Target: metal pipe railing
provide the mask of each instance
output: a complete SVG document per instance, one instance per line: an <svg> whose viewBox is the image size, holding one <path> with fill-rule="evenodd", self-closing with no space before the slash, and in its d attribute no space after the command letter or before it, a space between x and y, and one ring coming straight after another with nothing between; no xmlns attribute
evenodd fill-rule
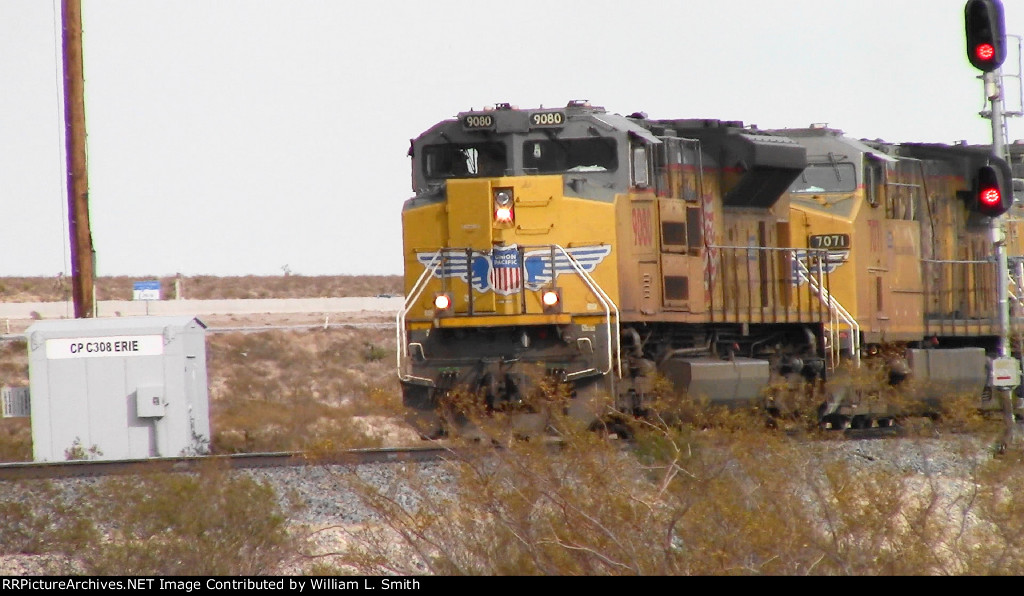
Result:
<svg viewBox="0 0 1024 596"><path fill-rule="evenodd" d="M606 324L606 368L602 374L609 374L614 369L618 377L622 376L620 328L619 312L615 303L572 254L560 245L552 244L533 247L521 247L520 255L524 254L526 248L543 248L549 250L551 284L557 276L559 252L603 307ZM430 277L434 276L439 267L444 267L446 253L466 251L467 262L472 263L472 249L443 248L435 252L425 266L424 270L412 287L402 307L396 315L396 368L399 379L403 381L417 380L433 384L430 380L410 375L405 372L406 363L409 356L409 342L405 328L408 314L427 288ZM468 293L473 294L471 265L468 266L466 282L470 287ZM525 314L525 295L523 295L521 313ZM473 311L471 306L467 316L473 316ZM520 272L525 264L521 262Z"/></svg>

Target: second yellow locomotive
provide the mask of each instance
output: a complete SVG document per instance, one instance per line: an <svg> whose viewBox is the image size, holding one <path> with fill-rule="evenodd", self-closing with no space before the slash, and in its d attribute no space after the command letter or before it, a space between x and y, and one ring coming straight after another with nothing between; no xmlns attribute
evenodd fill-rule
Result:
<svg viewBox="0 0 1024 596"><path fill-rule="evenodd" d="M996 256L992 215L1001 216L997 230L1012 265L1024 256L1022 207L1012 202L1009 164L991 155L991 147L870 141L854 139L821 124L804 129L772 130L806 147L809 165L789 189L790 225L796 246L828 249L833 300L855 328L843 330L833 348L856 364L862 356L876 359L894 385L907 382L912 397L933 400L943 395L964 394L980 397L986 410L1001 408L990 388L1017 386L1019 379L1019 359L999 356L1015 347L1006 344L1019 334L1020 317L1001 319L1000 310L1009 308L1000 299L999 283L1012 284L1012 270L1000 269ZM831 400L823 415L835 425L864 425L892 410L884 401L863 402L848 391Z"/></svg>

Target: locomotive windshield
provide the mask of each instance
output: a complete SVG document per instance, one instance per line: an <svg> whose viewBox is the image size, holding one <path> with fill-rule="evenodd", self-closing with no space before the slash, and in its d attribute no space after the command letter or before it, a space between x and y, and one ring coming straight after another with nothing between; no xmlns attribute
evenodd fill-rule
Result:
<svg viewBox="0 0 1024 596"><path fill-rule="evenodd" d="M794 193L849 192L856 190L855 165L846 161L836 163L810 164L791 185L788 190Z"/></svg>
<svg viewBox="0 0 1024 596"><path fill-rule="evenodd" d="M609 138L560 139L553 138L548 140L526 141L523 146L523 163L526 170L543 174L567 172L597 172L614 171L617 167L616 140Z"/></svg>
<svg viewBox="0 0 1024 596"><path fill-rule="evenodd" d="M425 175L429 178L437 179L452 178L494 177L503 176L509 167L505 144L496 142L482 142L484 143L431 145L424 148Z"/></svg>

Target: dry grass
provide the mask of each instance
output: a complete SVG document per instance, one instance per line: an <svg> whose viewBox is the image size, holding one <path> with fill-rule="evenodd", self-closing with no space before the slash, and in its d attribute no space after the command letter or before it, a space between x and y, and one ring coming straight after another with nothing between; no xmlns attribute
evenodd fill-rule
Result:
<svg viewBox="0 0 1024 596"><path fill-rule="evenodd" d="M1024 467L1020 453L977 463L969 478L949 478L930 472L914 475L867 460L837 460L827 455L827 442L804 441L811 433L795 435L766 429L757 413L710 409L683 401L668 410L674 423L640 425L632 451L555 417L566 443L557 452L541 441L511 441L504 450L464 451L425 479L412 466L387 489L361 483L355 474L337 479L354 489L379 514L380 524L333 528L348 540L330 555L306 553L302 528L286 527L286 514L270 487L212 469L195 476L161 476L105 481L75 499L45 484L11 484L0 500L0 555L28 556L48 563L38 573L243 575L275 573L298 560L301 572L322 574L685 575L868 575L1019 574L1024 572L1022 512L1017 495L1024 491ZM395 443L368 421L399 419L401 402L394 372L395 337L390 328L318 327L207 334L207 356L213 451L220 453L289 450L320 451ZM27 419L0 419L0 461L31 460L31 436ZM0 342L0 385L28 385L27 347L23 340ZM212 293L211 298L254 296L268 287L282 292L300 277L234 279L234 295ZM944 403L943 418L953 430L977 431L976 412L970 404L954 400ZM332 295L386 294L394 289L353 290L331 290ZM245 279L260 280L260 286L237 285ZM273 297L305 297L309 291ZM39 296L28 285L21 295Z"/></svg>
<svg viewBox="0 0 1024 596"><path fill-rule="evenodd" d="M0 498L0 557L8 557L6 572L12 574L111 576L177 575L248 576L274 573L296 548L294 538L288 533L288 508L283 508L273 488L243 475L234 475L219 462L208 462L197 474L143 474L130 477L108 477L74 491L63 491L46 481L26 481L7 484Z"/></svg>
<svg viewBox="0 0 1024 596"><path fill-rule="evenodd" d="M386 276L314 276L286 275L282 276L250 276L228 277L202 276L112 276L96 278L95 286L97 300L132 300L134 282L160 279L163 299L174 299L177 280L182 293L181 298L194 299L248 299L345 297L374 296L380 294L400 295L403 291L402 277L398 275ZM72 284L67 276L51 277L0 277L0 302L38 302L65 301L70 299Z"/></svg>
<svg viewBox="0 0 1024 596"><path fill-rule="evenodd" d="M763 575L1018 575L1024 572L1022 510L1016 497L1024 488L1024 469L1019 451L994 459L979 454L976 443L965 437L961 447L972 463L953 478L930 468L916 472L872 460L837 456L827 443L796 440L758 425L717 429L651 424L640 431L633 449L626 450L594 433L577 431L571 421L556 420L566 442L555 449L543 442L515 441L500 450L470 444L437 467L401 466L393 469L393 483L382 487L346 470L330 470L339 487L354 491L379 515L375 523L314 528L286 523L293 500L279 498L269 486L244 475L229 475L214 462L196 475L169 474L106 479L76 492L60 491L44 481L13 482L0 498L0 555L33 561L41 574L130 575L250 575L287 572L305 575ZM916 445L926 460L934 445L923 440ZM956 440L946 440L942 449L954 448Z"/></svg>
<svg viewBox="0 0 1024 596"><path fill-rule="evenodd" d="M1021 547L1021 509L1016 498L1024 475L1019 453L995 459L983 456L971 438L962 436L962 450L972 463L951 477L928 468L918 472L867 459L837 456L827 441L799 441L755 423L740 429L736 418L724 428L650 425L639 432L633 449L625 451L593 434L567 432L558 451L536 442L511 442L504 450L465 450L427 477L412 469L393 487L380 488L344 478L380 516L384 523L351 530L329 561L335 573L379 574L498 575L953 575L1020 574L1024 567ZM931 442L914 443L927 461ZM953 435L942 443L947 450L958 442Z"/></svg>
<svg viewBox="0 0 1024 596"><path fill-rule="evenodd" d="M237 333L214 334L208 338L208 368L214 448L221 453L381 446L386 438L383 434L367 433L366 427L357 421L366 417L399 418L401 402L398 384L394 371L394 337L390 330L339 328L307 330L275 330L249 334Z"/></svg>
<svg viewBox="0 0 1024 596"><path fill-rule="evenodd" d="M269 330L249 333L237 332L207 334L207 364L213 451L217 453L340 449L419 441L413 432L401 424L401 395L394 370L395 338L391 329L331 327L315 327L309 330ZM31 459L31 430L27 419L0 419L0 461L26 461ZM24 340L0 343L0 385L28 386L28 354Z"/></svg>
<svg viewBox="0 0 1024 596"><path fill-rule="evenodd" d="M401 425L401 396L394 371L395 339L392 329L329 327L290 330L270 329L254 332L207 333L207 361L212 437L211 448L218 453L294 450L329 450L418 441L414 433ZM287 276L283 277L185 278L185 287L194 290L193 298L360 296L400 292L400 277L350 276L322 277ZM32 459L31 430L28 419L0 419L0 461L26 461ZM28 355L25 340L16 339L0 342L0 386L29 386ZM57 300L54 280L41 278L0 278L0 299ZM96 287L116 288L130 298L132 278L100 278Z"/></svg>

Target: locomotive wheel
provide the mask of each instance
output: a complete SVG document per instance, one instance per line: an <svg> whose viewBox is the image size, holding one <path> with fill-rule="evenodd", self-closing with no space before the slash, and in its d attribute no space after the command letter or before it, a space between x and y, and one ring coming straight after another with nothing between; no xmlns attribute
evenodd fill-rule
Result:
<svg viewBox="0 0 1024 596"><path fill-rule="evenodd" d="M850 424L851 428L859 430L871 428L872 424L872 421L870 417L866 415L856 415L850 420Z"/></svg>
<svg viewBox="0 0 1024 596"><path fill-rule="evenodd" d="M844 430L849 428L851 424L851 419L847 416L839 414L829 414L821 418L819 425L822 430Z"/></svg>

